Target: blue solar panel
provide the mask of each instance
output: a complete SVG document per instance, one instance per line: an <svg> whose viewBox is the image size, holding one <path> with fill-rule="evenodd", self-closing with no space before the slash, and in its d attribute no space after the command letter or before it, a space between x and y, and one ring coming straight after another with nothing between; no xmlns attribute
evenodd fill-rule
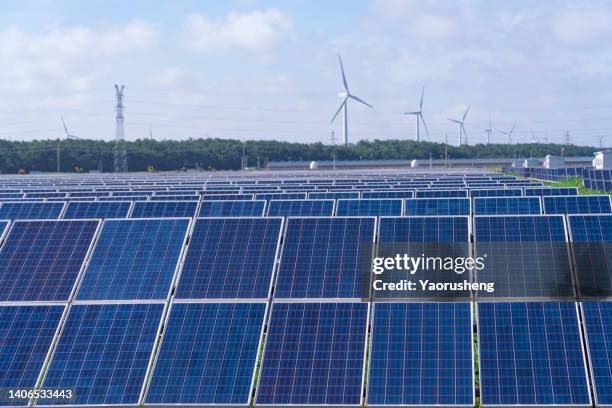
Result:
<svg viewBox="0 0 612 408"><path fill-rule="evenodd" d="M382 243L465 243L469 242L469 217L381 217L379 224L378 240Z"/></svg>
<svg viewBox="0 0 612 408"><path fill-rule="evenodd" d="M420 198L418 199L406 199L404 203L404 215L470 215L470 200L467 198Z"/></svg>
<svg viewBox="0 0 612 408"><path fill-rule="evenodd" d="M562 216L548 215L522 215L520 216L480 216L474 217L474 233L476 241L489 242L566 242L566 237L564 224Z"/></svg>
<svg viewBox="0 0 612 408"><path fill-rule="evenodd" d="M69 403L74 405L113 404L138 404L163 311L164 304L91 304L72 306L53 355L43 383L43 389L72 390L73 398ZM37 405L63 405L68 403L60 399L42 399L37 401Z"/></svg>
<svg viewBox="0 0 612 408"><path fill-rule="evenodd" d="M347 200L341 199L337 201L336 215L341 216L388 216L401 215L402 211L402 199L373 199Z"/></svg>
<svg viewBox="0 0 612 408"><path fill-rule="evenodd" d="M584 302L582 305L584 325L587 343L587 347L590 364L590 370L594 388L595 401L596 405L612 405L612 302Z"/></svg>
<svg viewBox="0 0 612 408"><path fill-rule="evenodd" d="M612 215L572 215L568 217L572 241L580 243L608 243L612 242Z"/></svg>
<svg viewBox="0 0 612 408"><path fill-rule="evenodd" d="M103 226L77 294L77 300L127 300L166 299L175 273L186 237L189 225L189 219L139 219L137 220L106 220Z"/></svg>
<svg viewBox="0 0 612 408"><path fill-rule="evenodd" d="M342 405L361 406L367 322L368 318L368 303L358 303L273 303L256 397L256 405L276 404L310 406L324 404L337 406Z"/></svg>
<svg viewBox="0 0 612 408"><path fill-rule="evenodd" d="M337 192L308 192L308 199L333 199L331 200L338 199L359 199L359 192L355 191L345 192L347 191L339 191Z"/></svg>
<svg viewBox="0 0 612 408"><path fill-rule="evenodd" d="M517 302L513 303L478 303L478 334L481 405L569 405L573 406L590 405L590 397L587 383L584 357L575 303L567 302L548 302L526 303Z"/></svg>
<svg viewBox="0 0 612 408"><path fill-rule="evenodd" d="M200 196L191 194L189 195L164 195L158 196L154 195L149 197L149 200L154 201L198 201Z"/></svg>
<svg viewBox="0 0 612 408"><path fill-rule="evenodd" d="M271 200L269 203L268 216L332 216L334 208L334 200Z"/></svg>
<svg viewBox="0 0 612 408"><path fill-rule="evenodd" d="M253 216L263 216L266 202L263 200L244 200L222 201L216 200L218 201L202 201L199 213L199 217L230 217Z"/></svg>
<svg viewBox="0 0 612 408"><path fill-rule="evenodd" d="M131 201L119 202L121 201L113 202L78 201L68 202L66 210L63 216L64 219L108 218L126 218L128 214L131 205Z"/></svg>
<svg viewBox="0 0 612 408"><path fill-rule="evenodd" d="M202 199L205 200L253 200L253 194L219 194L207 192L202 194Z"/></svg>
<svg viewBox="0 0 612 408"><path fill-rule="evenodd" d="M522 196L523 192L521 188L511 189L498 189L470 189L470 197L515 197Z"/></svg>
<svg viewBox="0 0 612 408"><path fill-rule="evenodd" d="M593 214L602 213L612 213L612 208L610 202L610 197L607 195L593 195L591 196L558 196L542 197L544 208L544 212L548 214L582 214L589 213Z"/></svg>
<svg viewBox="0 0 612 408"><path fill-rule="evenodd" d="M145 401L152 404L240 404L244 406L248 404L261 337L266 303L174 303L172 307Z"/></svg>
<svg viewBox="0 0 612 408"><path fill-rule="evenodd" d="M161 218L194 217L197 209L198 203L197 201L135 201L133 208L131 218Z"/></svg>
<svg viewBox="0 0 612 408"><path fill-rule="evenodd" d="M414 193L416 198L446 198L457 197L461 198L464 197L468 197L467 190L418 190Z"/></svg>
<svg viewBox="0 0 612 408"><path fill-rule="evenodd" d="M474 215L504 215L527 214L541 214L541 205L539 197L485 197L481 198L474 198Z"/></svg>
<svg viewBox="0 0 612 408"><path fill-rule="evenodd" d="M271 287L271 282L282 225L282 218L202 218L197 220L193 230L177 289L176 298L189 299L205 298L209 299L230 298L268 298Z"/></svg>
<svg viewBox="0 0 612 408"><path fill-rule="evenodd" d="M367 199L373 199L394 198L411 198L414 196L414 192L412 190L408 191L395 190L393 191L366 191L362 192L362 198Z"/></svg>
<svg viewBox="0 0 612 408"><path fill-rule="evenodd" d="M261 193L255 194L254 200L267 200L278 199L282 200L297 199L306 199L306 193L294 192L290 193Z"/></svg>
<svg viewBox="0 0 612 408"><path fill-rule="evenodd" d="M544 187L540 188L534 188L530 187L524 189L525 196L548 196L571 195L578 195L578 189L574 187L549 188Z"/></svg>
<svg viewBox="0 0 612 408"><path fill-rule="evenodd" d="M8 390L34 389L46 358L60 321L64 307L44 305L38 306L31 305L27 306L0 306L0 388L2 392L0 404L14 406L18 405L25 406L28 402L28 398L12 400L8 398Z"/></svg>
<svg viewBox="0 0 612 408"><path fill-rule="evenodd" d="M275 289L275 298L359 298L363 293L360 284L360 269L363 265L368 245L373 245L375 218L289 218L287 225Z"/></svg>
<svg viewBox="0 0 612 408"><path fill-rule="evenodd" d="M0 206L0 219L8 219L12 220L19 219L58 219L62 211L65 204L64 202L3 202Z"/></svg>
<svg viewBox="0 0 612 408"><path fill-rule="evenodd" d="M0 251L0 301L67 301L72 291L98 226L98 221L15 221Z"/></svg>
<svg viewBox="0 0 612 408"><path fill-rule="evenodd" d="M373 322L368 379L367 405L401 405L406 406L429 405L444 406L459 405L474 406L473 347L471 308L469 303L396 303L375 303L373 307Z"/></svg>

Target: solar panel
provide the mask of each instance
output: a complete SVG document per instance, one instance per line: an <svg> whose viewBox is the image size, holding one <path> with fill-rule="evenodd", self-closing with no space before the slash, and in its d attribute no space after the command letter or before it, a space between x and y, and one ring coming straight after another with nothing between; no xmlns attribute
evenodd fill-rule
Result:
<svg viewBox="0 0 612 408"><path fill-rule="evenodd" d="M590 363L590 373L594 388L595 403L597 406L608 405L612 405L612 356L611 352L612 348L612 303L608 302L582 302L583 321L588 354Z"/></svg>
<svg viewBox="0 0 612 408"><path fill-rule="evenodd" d="M512 189L487 189L470 189L470 197L515 197L524 195L522 189L518 188Z"/></svg>
<svg viewBox="0 0 612 408"><path fill-rule="evenodd" d="M200 218L196 220L176 292L176 298L187 299L256 298L268 298L271 288L271 281L282 228L282 218Z"/></svg>
<svg viewBox="0 0 612 408"><path fill-rule="evenodd" d="M19 219L58 219L60 216L66 202L31 202L26 201L20 202L3 202L0 208L0 219L8 219L12 220Z"/></svg>
<svg viewBox="0 0 612 408"><path fill-rule="evenodd" d="M294 192L290 193L256 193L254 199L257 200L265 200L280 199L284 200L293 199L306 199L306 193Z"/></svg>
<svg viewBox="0 0 612 408"><path fill-rule="evenodd" d="M97 229L99 222L94 220L82 221L15 221L0 251L0 301L68 301Z"/></svg>
<svg viewBox="0 0 612 408"><path fill-rule="evenodd" d="M444 406L461 405L474 406L473 343L471 310L470 303L399 303L374 303L368 379L367 405L395 405L410 406L427 405Z"/></svg>
<svg viewBox="0 0 612 408"><path fill-rule="evenodd" d="M565 224L562 216L552 215L521 215L517 216L475 216L474 222L475 256L480 257L487 255L484 269L475 273L480 282L493 282L495 286L495 293L479 292L479 296L517 298L568 298L574 296L571 268L566 240Z"/></svg>
<svg viewBox="0 0 612 408"><path fill-rule="evenodd" d="M199 199L199 195L196 195L190 194L188 195L165 195L158 196L156 195L148 197L150 201L198 201Z"/></svg>
<svg viewBox="0 0 612 408"><path fill-rule="evenodd" d="M467 190L418 190L414 193L416 198L439 198L464 197L468 197Z"/></svg>
<svg viewBox="0 0 612 408"><path fill-rule="evenodd" d="M483 406L514 405L530 405L534 406L551 405L591 405L576 304L572 302L496 303L478 303L478 337L481 402Z"/></svg>
<svg viewBox="0 0 612 408"><path fill-rule="evenodd" d="M368 313L368 303L273 303L255 401L255 405L270 405L274 404L307 406L320 405L361 405Z"/></svg>
<svg viewBox="0 0 612 408"><path fill-rule="evenodd" d="M544 196L573 195L578 195L578 189L574 187L566 187L548 188L544 187L540 188L534 187L524 188L525 196Z"/></svg>
<svg viewBox="0 0 612 408"><path fill-rule="evenodd" d="M96 405L135 404L139 402L146 374L161 321L164 304L75 304L71 308L54 352L43 383L43 389L72 390L73 397L68 404L75 405ZM68 403L60 399L39 399L36 405L63 405Z"/></svg>
<svg viewBox="0 0 612 408"><path fill-rule="evenodd" d="M131 220L108 220L104 221L99 237L77 293L77 300L127 300L166 299L168 295L185 241L189 225L189 219L135 219Z"/></svg>
<svg viewBox="0 0 612 408"><path fill-rule="evenodd" d="M586 195L584 196L546 196L542 197L544 208L544 212L548 214L584 214L589 213L593 214L602 213L612 213L612 207L610 203L610 196L606 195Z"/></svg>
<svg viewBox="0 0 612 408"><path fill-rule="evenodd" d="M205 200L253 200L253 194L219 194L206 192L202 194L202 199Z"/></svg>
<svg viewBox="0 0 612 408"><path fill-rule="evenodd" d="M308 199L333 199L331 200L338 199L359 199L359 191L349 191L351 192L343 191L339 191L337 192L308 192Z"/></svg>
<svg viewBox="0 0 612 408"><path fill-rule="evenodd" d="M470 200L467 198L417 198L415 199L406 199L404 203L404 215L470 215Z"/></svg>
<svg viewBox="0 0 612 408"><path fill-rule="evenodd" d="M414 191L410 190L405 191L399 190L395 190L393 191L363 191L361 194L362 198L367 199L372 199L393 198L412 198L414 195Z"/></svg>
<svg viewBox="0 0 612 408"><path fill-rule="evenodd" d="M332 216L334 209L334 200L271 200L269 203L268 212L268 216Z"/></svg>
<svg viewBox="0 0 612 408"><path fill-rule="evenodd" d="M223 201L218 200L214 201L203 201L200 206L199 215L201 217L230 217L253 216L263 216L266 202L265 200L243 200Z"/></svg>
<svg viewBox="0 0 612 408"><path fill-rule="evenodd" d="M539 197L484 197L480 198L474 198L474 215L503 215L526 214L541 214L541 205Z"/></svg>
<svg viewBox="0 0 612 408"><path fill-rule="evenodd" d="M173 218L188 217L190 218L195 216L198 203L197 201L135 201L130 218Z"/></svg>
<svg viewBox="0 0 612 408"><path fill-rule="evenodd" d="M239 404L246 406L249 402L263 326L266 307L266 303L174 303L172 307L146 396L145 402L152 404Z"/></svg>
<svg viewBox="0 0 612 408"><path fill-rule="evenodd" d="M374 237L375 229L375 218L320 218L288 218L283 247L275 288L275 298L359 298L364 294L360 274L365 262L369 262Z"/></svg>
<svg viewBox="0 0 612 408"><path fill-rule="evenodd" d="M386 216L401 215L402 211L402 199L371 199L349 200L339 199L337 203L336 215L341 216Z"/></svg>
<svg viewBox="0 0 612 408"><path fill-rule="evenodd" d="M130 201L101 202L91 201L72 201L67 204L67 208L62 218L67 219L116 218L126 218L130 209L131 203Z"/></svg>
<svg viewBox="0 0 612 408"><path fill-rule="evenodd" d="M457 217L439 216L441 217L380 217L378 239L382 243L467 243L469 240L469 221L468 217L457 216Z"/></svg>
<svg viewBox="0 0 612 408"><path fill-rule="evenodd" d="M42 369L60 321L65 306L38 305L13 306L0 306L0 388L2 392L0 404L13 406L17 405L26 406L28 402L28 398L9 400L8 390L34 389Z"/></svg>

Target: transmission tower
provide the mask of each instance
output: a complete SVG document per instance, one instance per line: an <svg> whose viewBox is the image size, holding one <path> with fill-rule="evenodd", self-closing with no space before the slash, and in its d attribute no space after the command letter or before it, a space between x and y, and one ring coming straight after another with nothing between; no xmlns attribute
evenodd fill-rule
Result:
<svg viewBox="0 0 612 408"><path fill-rule="evenodd" d="M116 132L114 156L114 172L127 172L128 168L127 163L127 157L125 141L123 108L124 110L123 98L124 85L119 86L115 83L116 97L117 101L116 106Z"/></svg>
<svg viewBox="0 0 612 408"><path fill-rule="evenodd" d="M571 144L571 140L569 131L565 131L565 137L564 135L565 143L566 145L570 145Z"/></svg>

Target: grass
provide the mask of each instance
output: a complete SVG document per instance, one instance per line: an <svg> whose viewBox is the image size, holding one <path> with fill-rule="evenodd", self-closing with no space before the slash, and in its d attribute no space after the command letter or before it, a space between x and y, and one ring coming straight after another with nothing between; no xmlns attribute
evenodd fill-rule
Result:
<svg viewBox="0 0 612 408"><path fill-rule="evenodd" d="M612 193L604 192L604 191L588 189L584 187L582 178L577 177L575 178L568 178L562 179L556 182L544 181L544 184L551 187L577 187L579 195L608 195L612 196Z"/></svg>

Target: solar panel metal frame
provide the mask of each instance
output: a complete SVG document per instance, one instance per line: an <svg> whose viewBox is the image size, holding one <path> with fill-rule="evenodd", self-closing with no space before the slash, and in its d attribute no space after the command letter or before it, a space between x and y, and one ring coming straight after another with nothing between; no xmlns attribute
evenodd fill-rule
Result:
<svg viewBox="0 0 612 408"><path fill-rule="evenodd" d="M402 217L435 217L442 216L440 217L470 216L473 214L473 210L472 199L468 197L415 197L403 199L403 206ZM412 200L467 200L469 208L469 214L426 214L422 215L414 214L406 214L406 200L414 201ZM470 224L470 233L471 231L471 221Z"/></svg>
<svg viewBox="0 0 612 408"><path fill-rule="evenodd" d="M578 302L573 302L575 307L576 317L577 321L578 333L581 339L580 344L582 351L582 359L585 376L585 382L587 389L592 388L591 385L592 381L587 368L587 364L590 365L590 359L588 364L587 362L587 356L583 339L585 334L585 332L581 323L578 307ZM586 406L588 407L593 406L593 400L591 390L587 390L587 394L589 398L589 403L584 405L568 404L500 404L488 405L482 403L482 391L480 391L480 407L537 407L541 406L548 407L558 407L556 406L567 407ZM480 315L478 312L478 302L476 302L475 317L477 327L480 328ZM482 362L480 354L481 348L479 345L477 355L478 357L479 369L480 369ZM478 328L477 333L477 337L478 345L481 344L480 336L481 332ZM482 382L480 379L479 388L482 388ZM479 376L481 375L481 371L479 370ZM522 303L530 303L528 302L519 302Z"/></svg>
<svg viewBox="0 0 612 408"><path fill-rule="evenodd" d="M211 200L201 199L198 204L194 218L233 218L256 217L267 217L268 207L268 200L255 200L257 199L249 200ZM207 215L202 215L200 214L202 207L205 202L217 203L221 203L225 202L232 203L242 202L247 203L258 203L263 202L262 215L244 216L243 215L237 216L233 216L223 215L215 217ZM294 200L297 201L303 201L301 200Z"/></svg>
<svg viewBox="0 0 612 408"><path fill-rule="evenodd" d="M574 273L573 255L570 250L568 243L569 243L569 235L568 222L566 216L559 214L512 214L508 215L471 215L471 234L473 238L471 245L473 253L476 255L476 249L478 242L475 225L476 218L496 218L519 217L536 217L540 218L549 217L561 217L564 230L564 239L563 243L565 243L568 262L570 269L570 275L573 295L576 296L576 279ZM510 297L492 297L488 298L484 297L479 297L477 302L506 302L515 300L518 298ZM545 299L522 297L517 300L523 302L538 302L545 301ZM566 301L569 299L558 299L556 298L551 301ZM477 282L477 272L473 277L473 282ZM526 242L524 241L502 241L505 242ZM486 243L492 241L481 241ZM558 242L556 241L545 241L548 242Z"/></svg>
<svg viewBox="0 0 612 408"><path fill-rule="evenodd" d="M8 220L0 219L0 223L5 222L7 223L5 227L1 230L0 231L0 251L7 235L12 226L13 221L12 220Z"/></svg>
<svg viewBox="0 0 612 408"><path fill-rule="evenodd" d="M252 372L247 403L246 405L239 404L211 403L148 403L145 401L157 363L166 332L165 330L158 334L153 357L148 369L143 390L139 404L143 406L158 407L171 405L174 406L208 406L237 407L251 406L255 400L255 380L257 372L257 366L263 358L263 354L261 350L264 345L265 341L264 333L267 326L271 309L271 302L267 299L249 299L243 300L227 299L217 300L201 299L197 300L185 299L178 299L174 298L169 303L164 310L165 314L162 319L162 327L166 329L171 313L173 304L208 304L231 303L249 303L264 304L265 306L258 342L258 351L255 360Z"/></svg>
<svg viewBox="0 0 612 408"><path fill-rule="evenodd" d="M14 225L18 222L68 222L74 222L93 221L97 222L97 226L87 250L85 253L83 261L76 275L75 281L69 294L67 300L53 301L0 301L0 305L23 304L29 304L33 305L42 304L61 304L72 303L75 297L78 287L83 276L94 248L98 240L102 224L102 219L36 219L34 220L17 220L11 221L9 226L5 230L1 237L0 244L4 244L4 241L8 236ZM0 246L0 250L4 246Z"/></svg>
<svg viewBox="0 0 612 408"><path fill-rule="evenodd" d="M371 340L368 335L372 317L372 302L364 302L347 299L340 299L274 299L270 304L265 324L269 324L274 304L283 303L291 303L295 304L314 303L318 304L333 303L339 304L346 303L366 303L367 307L364 337L363 361L359 405L341 404L265 404L257 403L257 399L259 392L260 381L258 383L252 401L254 406L266 408L279 408L283 407L292 408L325 407L362 407L365 401L366 375L366 365L369 361L369 357L367 352L370 345ZM264 340L263 351L260 358L261 364L259 374L260 375L267 348L267 338L269 335L269 327ZM364 218L362 217L345 217L348 218Z"/></svg>
<svg viewBox="0 0 612 408"><path fill-rule="evenodd" d="M129 203L128 210L125 217L120 218L114 217L109 217L107 218L122 219L127 219L131 213L134 205L134 201L128 201L130 200L122 201L108 201L86 200L76 200L72 201L66 201L66 205L62 213L60 220L67 219L77 219L81 220L83 218L64 218L69 206L74 203L76 204L81 203L98 203L102 204L107 203ZM102 219L104 218L99 218Z"/></svg>
<svg viewBox="0 0 612 408"><path fill-rule="evenodd" d="M50 356L43 369L42 378L39 379L37 389L43 389L44 383L51 365L58 345L65 328L71 310L73 306L99 305L101 306L108 305L135 305L139 304L152 305L156 304L162 305L162 309L147 364L145 370L145 374L143 378L143 382L140 388L139 397L137 403L133 404L55 404L43 405L35 404L35 406L58 407L129 407L140 406L144 397L145 387L150 380L151 375L152 363L160 345L159 341L168 313L169 301L158 300L120 301L77 301L75 300L66 307L65 313L61 322L59 333L56 333L53 346L50 351Z"/></svg>
<svg viewBox="0 0 612 408"><path fill-rule="evenodd" d="M0 307L12 307L35 306L41 306L62 307L63 309L48 350L47 351L43 362L34 385L31 389L38 390L42 385L43 379L46 374L47 368L63 327L70 308L70 304L65 302L46 302L0 302ZM36 398L29 398L26 406L32 406ZM0 404L0 407L14 407L20 405L6 405Z"/></svg>
<svg viewBox="0 0 612 408"><path fill-rule="evenodd" d="M310 215L288 216L291 217L330 217L334 216L336 210L337 200L335 199L308 199L303 200L298 200L294 199L290 200L276 200L276 199L268 201L266 207L264 217L282 217L277 215L269 216L269 212L272 202L288 202L286 201L295 202L305 202L303 201L310 202L332 202L332 214L325 216L314 215Z"/></svg>
<svg viewBox="0 0 612 408"><path fill-rule="evenodd" d="M176 295L182 274L188 251L185 245L183 247L183 252L178 273L175 276L175 280L173 284L173 302L184 301L188 303L206 302L211 303L232 302L237 303L256 302L271 299L272 289L275 285L276 279L278 273L279 263L282 247L281 243L283 239L287 222L285 220L286 217L252 217L248 216L244 217L198 217L192 218L191 227L189 231L190 246L193 239L193 234L197 221L201 219L218 220L226 220L249 219L259 220L280 219L280 225L279 232L276 243L276 247L272 269L266 298L177 298Z"/></svg>
<svg viewBox="0 0 612 408"><path fill-rule="evenodd" d="M476 400L476 385L475 354L473 344L473 330L470 334L471 341L471 356L472 362L471 366L472 374L472 404L458 404L450 405L446 404L442 405L434 404L422 404L418 405L402 404L374 404L368 403L369 394L367 391L367 386L366 384L365 401L365 406L377 408L390 407L474 407ZM368 325L371 326L370 336L368 343L370 350L372 346L374 314L374 309L378 303L438 303L440 302L430 301L407 300L400 299L394 300L370 302L370 307L368 319ZM470 299L466 299L466 301L458 303L469 303L471 314L470 313L471 327L475 322L476 307ZM370 378L372 352L370 351L367 358L367 378ZM468 230L471 224L468 219ZM481 361L479 354L478 355L478 361ZM454 197L458 198L462 197Z"/></svg>
<svg viewBox="0 0 612 408"><path fill-rule="evenodd" d="M373 231L373 235L371 243L373 248L372 251L372 257L376 255L376 250L375 246L377 242L376 238L378 234L379 222L378 217L374 216L334 216L312 217L304 217L290 216L292 217L287 217L282 229L283 244L277 254L275 269L275 274L272 281L275 288L279 277L279 271L285 247L286 230L290 219L299 218L318 219L322 218L329 219L355 218L359 219L368 218L374 219ZM361 300L361 298L293 298L277 297L276 292L273 298L273 302L281 303L306 303L310 302L317 303L338 303L356 301ZM390 218L400 217L401 216L384 216Z"/></svg>
<svg viewBox="0 0 612 408"><path fill-rule="evenodd" d="M588 328L585 319L583 318L580 325L580 329L585 341L582 344L584 354L588 361L588 370L587 375L588 385L590 385L591 391L589 394L592 400L591 402L597 407L612 407L612 403L602 404L598 403L596 377L593 371L593 367L590 349L589 344L589 339ZM585 313L583 305L583 302L577 302L577 306L580 310L583 317Z"/></svg>
<svg viewBox="0 0 612 408"><path fill-rule="evenodd" d="M61 209L57 219L52 219L46 218L42 219L32 218L19 218L13 219L13 221L20 220L29 220L33 221L38 220L61 220L67 206L67 201L62 200L58 201L49 202L42 200L29 200L26 199L22 200L8 200L0 202L0 208L7 204L13 203L18 204L35 203L33 204L50 203L52 204L61 202L63 205Z"/></svg>
<svg viewBox="0 0 612 408"><path fill-rule="evenodd" d="M110 218L102 220L100 222L94 239L87 255L85 263L73 290L72 299L72 304L116 304L127 303L131 304L144 303L159 303L168 302L172 296L178 281L178 279L184 263L187 248L186 244L191 235L194 225L193 218L183 217L159 217L155 218L122 218L114 219ZM81 286L83 281L92 256L100 236L103 227L107 220L124 221L178 220L187 220L188 222L185 235L182 242L181 248L169 287L168 292L165 299L126 299L103 300L99 299L93 300L79 300L76 296Z"/></svg>

